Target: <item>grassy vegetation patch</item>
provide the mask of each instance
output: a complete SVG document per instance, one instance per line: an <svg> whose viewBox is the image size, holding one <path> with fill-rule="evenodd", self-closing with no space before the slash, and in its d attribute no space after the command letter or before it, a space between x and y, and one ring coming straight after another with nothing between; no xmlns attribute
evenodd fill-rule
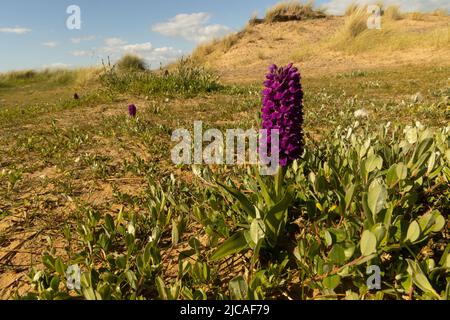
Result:
<svg viewBox="0 0 450 320"><path fill-rule="evenodd" d="M317 9L314 8L314 2L312 1L305 3L300 2L302 1L288 1L286 2L282 2L269 9L266 13L264 18L264 22L269 23L291 21L299 21L311 19L319 19L327 17L323 10Z"/></svg>
<svg viewBox="0 0 450 320"><path fill-rule="evenodd" d="M211 72L187 59L181 59L172 69L161 71L153 71L131 70L127 72L121 72L114 66L106 68L100 79L102 84L111 92L140 94L145 96L156 95L170 96L175 95L195 95L201 93L215 92L222 88L218 76Z"/></svg>

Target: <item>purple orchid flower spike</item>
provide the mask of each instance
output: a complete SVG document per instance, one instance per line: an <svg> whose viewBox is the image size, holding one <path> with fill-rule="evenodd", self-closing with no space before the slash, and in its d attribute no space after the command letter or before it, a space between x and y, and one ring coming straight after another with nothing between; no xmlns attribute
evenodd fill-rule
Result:
<svg viewBox="0 0 450 320"><path fill-rule="evenodd" d="M265 88L263 91L262 128L268 130L275 129L279 130L279 138L280 144L279 148L280 156L280 167L286 167L295 160L301 157L304 151L304 147L303 132L302 128L303 124L303 98L304 96L301 84L301 77L299 72L292 63L284 67L278 67L275 65L271 65L264 84ZM270 150L270 138L267 138L267 144Z"/></svg>
<svg viewBox="0 0 450 320"><path fill-rule="evenodd" d="M130 117L136 117L137 113L137 107L133 104L132 104L128 106L128 112Z"/></svg>

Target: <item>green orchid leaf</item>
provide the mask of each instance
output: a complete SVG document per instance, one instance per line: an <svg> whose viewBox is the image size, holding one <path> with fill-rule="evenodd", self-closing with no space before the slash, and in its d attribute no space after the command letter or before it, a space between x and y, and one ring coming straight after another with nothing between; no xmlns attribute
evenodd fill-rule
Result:
<svg viewBox="0 0 450 320"><path fill-rule="evenodd" d="M256 215L255 209L253 205L243 193L234 188L224 185L226 184L219 183L218 184L237 200L241 205L248 215L249 215L255 219Z"/></svg>
<svg viewBox="0 0 450 320"><path fill-rule="evenodd" d="M224 258L233 254L235 254L249 248L246 238L244 234L244 230L236 233L231 237L224 242L214 253L211 258L211 261L216 261Z"/></svg>

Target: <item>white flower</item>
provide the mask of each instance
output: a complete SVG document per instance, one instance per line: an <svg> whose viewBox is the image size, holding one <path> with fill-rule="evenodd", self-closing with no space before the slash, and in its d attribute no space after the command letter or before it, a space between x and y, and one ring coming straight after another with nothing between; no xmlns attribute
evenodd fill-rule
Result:
<svg viewBox="0 0 450 320"><path fill-rule="evenodd" d="M133 223L129 223L128 226L128 234L135 236L135 228Z"/></svg>
<svg viewBox="0 0 450 320"><path fill-rule="evenodd" d="M357 118L368 118L369 115L367 110L363 108L364 109L360 109L354 112L354 116Z"/></svg>

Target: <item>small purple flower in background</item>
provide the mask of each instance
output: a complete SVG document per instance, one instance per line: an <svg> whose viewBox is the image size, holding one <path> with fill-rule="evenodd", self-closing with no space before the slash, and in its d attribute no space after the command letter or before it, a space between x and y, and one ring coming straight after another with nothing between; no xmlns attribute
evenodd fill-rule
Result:
<svg viewBox="0 0 450 320"><path fill-rule="evenodd" d="M128 106L128 111L130 116L132 117L136 117L137 113L137 107L133 104L132 104Z"/></svg>
<svg viewBox="0 0 450 320"><path fill-rule="evenodd" d="M279 68L275 65L270 66L266 79L264 83L265 88L263 92L262 128L267 130L268 133L266 138L268 147L267 150L271 150L270 145L271 141L270 130L279 130L279 158L281 167L286 167L295 160L302 156L304 149L303 132L302 128L303 122L303 92L301 84L301 77L298 69L289 64L288 66Z"/></svg>

